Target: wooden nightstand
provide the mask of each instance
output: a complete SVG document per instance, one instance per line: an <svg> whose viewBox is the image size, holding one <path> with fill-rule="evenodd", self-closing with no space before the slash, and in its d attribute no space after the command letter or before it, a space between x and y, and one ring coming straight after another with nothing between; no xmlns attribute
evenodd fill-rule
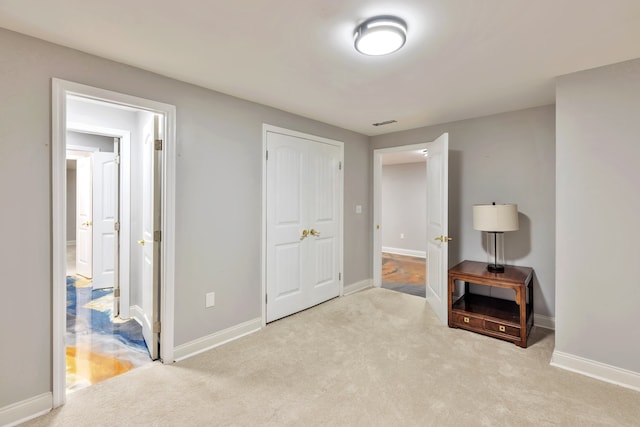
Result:
<svg viewBox="0 0 640 427"><path fill-rule="evenodd" d="M505 273L492 273L487 270L487 263L471 261L464 261L448 270L448 325L453 328L461 328L497 338L510 341L523 348L527 348L527 339L533 325L533 294L532 289L533 269L528 267L505 266ZM469 293L469 283L511 289L515 291L515 300L511 301ZM456 281L463 281L465 293L454 302L453 295L456 289Z"/></svg>

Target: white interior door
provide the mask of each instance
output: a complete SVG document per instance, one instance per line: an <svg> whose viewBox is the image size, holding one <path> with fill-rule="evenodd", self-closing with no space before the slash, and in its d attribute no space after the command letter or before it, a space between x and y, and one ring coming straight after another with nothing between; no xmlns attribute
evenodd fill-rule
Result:
<svg viewBox="0 0 640 427"><path fill-rule="evenodd" d="M116 318L120 313L120 299L121 265L120 239L121 217L120 213L121 207L120 203L121 177L120 171L121 155L121 143L120 138L114 136L114 144L115 166L114 177L115 181L114 202L114 255L113 302L113 314Z"/></svg>
<svg viewBox="0 0 640 427"><path fill-rule="evenodd" d="M427 275L426 298L442 323L447 325L447 295L448 249L448 200L448 134L445 133L434 141L428 144L427 173Z"/></svg>
<svg viewBox="0 0 640 427"><path fill-rule="evenodd" d="M142 238L139 242L142 250L142 322L143 336L152 359L158 359L158 345L159 331L156 326L158 322L159 272L159 261L160 241L156 237L155 232L160 230L160 179L159 166L160 152L155 150L155 140L160 139L160 133L162 126L158 117L153 121L149 121L143 130L142 187Z"/></svg>
<svg viewBox="0 0 640 427"><path fill-rule="evenodd" d="M339 164L341 156L340 148L332 145L319 143L310 143L310 152L307 172L310 177L308 196L310 205L308 209L310 233L307 244L309 249L309 263L308 270L311 275L310 280L310 306L320 303L337 296L339 292L339 272L340 204L340 175Z"/></svg>
<svg viewBox="0 0 640 427"><path fill-rule="evenodd" d="M87 278L92 277L92 217L92 182L91 161L91 157L82 157L77 159L76 180L76 273Z"/></svg>
<svg viewBox="0 0 640 427"><path fill-rule="evenodd" d="M267 323L301 310L306 301L305 288L305 273L308 266L304 264L308 258L308 226L306 222L307 212L305 188L305 165L308 154L308 145L306 141L300 142L293 137L276 133L267 133L267 148L269 155L267 163L267 293Z"/></svg>
<svg viewBox="0 0 640 427"><path fill-rule="evenodd" d="M91 157L92 161L93 241L93 276L92 285L93 289L109 288L114 286L116 278L116 263L117 237L115 226L117 215L117 182L118 176L117 172L116 155L112 152L94 152Z"/></svg>
<svg viewBox="0 0 640 427"><path fill-rule="evenodd" d="M341 147L274 132L267 132L268 156L266 178L266 219L267 223L266 240L266 284L267 298L266 321L270 322L338 296L340 291L341 209L340 201L342 196L340 161L342 154Z"/></svg>

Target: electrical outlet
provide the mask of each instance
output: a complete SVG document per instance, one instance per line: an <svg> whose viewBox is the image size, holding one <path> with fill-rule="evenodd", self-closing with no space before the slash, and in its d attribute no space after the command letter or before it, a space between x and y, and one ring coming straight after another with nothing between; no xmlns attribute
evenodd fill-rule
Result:
<svg viewBox="0 0 640 427"><path fill-rule="evenodd" d="M214 292L210 292L206 294L206 301L205 306L206 308L213 307L215 304L215 294Z"/></svg>

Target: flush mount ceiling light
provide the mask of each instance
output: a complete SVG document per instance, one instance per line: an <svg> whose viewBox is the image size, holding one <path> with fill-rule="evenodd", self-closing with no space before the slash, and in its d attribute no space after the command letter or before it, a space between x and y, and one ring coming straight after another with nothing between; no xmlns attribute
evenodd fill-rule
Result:
<svg viewBox="0 0 640 427"><path fill-rule="evenodd" d="M379 16L368 19L356 28L354 35L354 45L357 51L366 55L378 56L392 53L398 50L405 44L407 28L406 24L402 19L391 16Z"/></svg>

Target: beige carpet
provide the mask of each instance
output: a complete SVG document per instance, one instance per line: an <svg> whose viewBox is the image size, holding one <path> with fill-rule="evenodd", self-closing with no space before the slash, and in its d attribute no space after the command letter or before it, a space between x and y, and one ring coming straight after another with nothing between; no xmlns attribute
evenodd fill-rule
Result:
<svg viewBox="0 0 640 427"><path fill-rule="evenodd" d="M140 425L173 426L300 426L319 425L342 426L550 426L640 426L640 393L548 366L555 338L551 331L535 328L529 349L521 349L512 344L440 325L422 298L382 289L371 289L338 299L276 322L259 332L173 365L152 364L72 394L65 406L28 424L43 426L117 426Z"/></svg>

